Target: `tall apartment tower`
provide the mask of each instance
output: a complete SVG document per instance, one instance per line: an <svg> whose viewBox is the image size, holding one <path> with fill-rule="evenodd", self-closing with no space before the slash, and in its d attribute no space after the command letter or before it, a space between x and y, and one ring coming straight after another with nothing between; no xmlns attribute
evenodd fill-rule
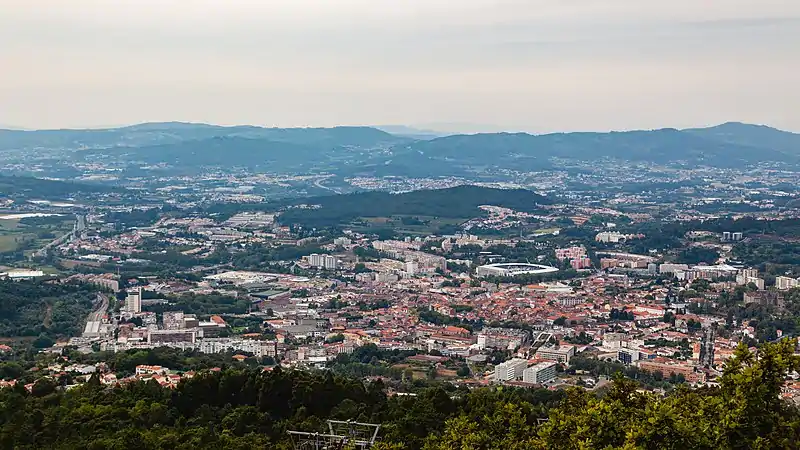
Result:
<svg viewBox="0 0 800 450"><path fill-rule="evenodd" d="M125 301L125 306L127 311L132 314L141 313L142 287L136 287L129 290Z"/></svg>

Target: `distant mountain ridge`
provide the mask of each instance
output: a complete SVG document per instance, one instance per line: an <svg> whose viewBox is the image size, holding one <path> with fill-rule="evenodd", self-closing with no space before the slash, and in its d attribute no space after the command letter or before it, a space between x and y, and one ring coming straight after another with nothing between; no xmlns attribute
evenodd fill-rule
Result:
<svg viewBox="0 0 800 450"><path fill-rule="evenodd" d="M401 142L406 139L369 127L297 128L266 128L246 125L238 126L224 126L176 122L163 122L161 123L146 123L116 128L77 130L38 130L34 131L0 130L0 150L46 147L70 150L90 148L137 147L171 144L223 137L241 137L253 139L265 139L300 144L335 146L368 146Z"/></svg>
<svg viewBox="0 0 800 450"><path fill-rule="evenodd" d="M401 136L371 127L295 128L266 128L254 126L224 126L175 122L137 124L125 127L94 130L52 130L30 131L0 130L0 150L64 149L65 157L94 158L134 163L163 164L188 170L209 166L237 166L289 172L317 171L353 175L445 176L484 172L491 169L531 171L546 170L559 166L558 160L590 162L604 159L670 165L740 168L768 162L800 167L800 135L764 126L731 122L708 128L643 130L615 132L580 132L541 134L515 133L487 133L440 136ZM389 130L415 132L410 128L388 126Z"/></svg>
<svg viewBox="0 0 800 450"><path fill-rule="evenodd" d="M403 125L377 125L372 127L394 135L425 140L449 135L453 133L444 132L426 129L420 129L415 127L411 127Z"/></svg>
<svg viewBox="0 0 800 450"><path fill-rule="evenodd" d="M683 131L719 141L754 147L767 147L784 152L800 153L800 134L781 130L764 125L756 125L737 122L728 122L723 124L706 128L687 129Z"/></svg>
<svg viewBox="0 0 800 450"><path fill-rule="evenodd" d="M796 165L800 162L800 135L762 126L728 123L716 127L684 130L666 129L601 133L595 132L558 133L535 135L524 133L487 133L468 135L454 135L415 143L407 147L405 154L395 159L396 163L406 165L435 164L442 161L469 166L516 168L520 170L543 170L551 167L553 158L587 161L607 158L626 161L710 166L724 168L751 165L767 161L780 162Z"/></svg>

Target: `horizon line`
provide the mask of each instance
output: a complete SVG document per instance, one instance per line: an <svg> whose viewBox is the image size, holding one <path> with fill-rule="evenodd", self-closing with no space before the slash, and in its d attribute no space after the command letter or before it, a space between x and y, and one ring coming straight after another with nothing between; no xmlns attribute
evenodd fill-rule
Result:
<svg viewBox="0 0 800 450"><path fill-rule="evenodd" d="M798 131L788 130L765 124L754 123L732 120L718 123L682 128L669 127L669 126L654 128L605 129L601 130L596 129L561 131L548 131L540 132L522 129L518 127L508 127L455 122L451 123L443 122L436 125L467 127L474 126L476 131L453 130L439 129L431 125L385 124L377 125L341 124L329 126L316 126L310 125L285 127L249 124L220 124L208 122L171 120L173 121L151 121L139 122L122 125L104 125L52 128L39 128L0 124L0 131L38 132L49 131L94 131L117 130L145 125L173 125L207 126L225 128L248 127L267 129L322 129L345 128L370 128L380 130L392 134L402 135L407 133L386 131L381 128L400 127L408 128L409 133L418 132L422 134L440 135L462 135L483 134L522 133L534 135L584 133L603 133L649 131L667 130L671 129L681 131L697 129L707 129L732 124L764 127L797 135Z"/></svg>

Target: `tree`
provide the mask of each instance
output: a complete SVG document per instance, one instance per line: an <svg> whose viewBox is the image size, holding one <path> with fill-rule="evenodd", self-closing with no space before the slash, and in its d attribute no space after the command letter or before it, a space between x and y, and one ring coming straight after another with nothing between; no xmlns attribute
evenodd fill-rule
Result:
<svg viewBox="0 0 800 450"><path fill-rule="evenodd" d="M682 386L666 397L640 391L636 382L617 375L605 395L600 397L579 388L568 389L565 399L549 413L549 420L536 429L530 414L525 415L526 404L503 405L502 417L484 415L476 417L465 413L446 422L444 431L428 438L425 448L431 450L456 448L485 449L520 448L547 449L576 448L670 449L699 448L709 449L770 448L792 448L800 435L800 411L782 400L780 393L787 373L800 368L800 357L794 355L795 340L785 340L762 346L757 356L741 344L726 367L718 388L689 389ZM498 422L505 426L495 428Z"/></svg>
<svg viewBox="0 0 800 450"><path fill-rule="evenodd" d="M635 317L632 312L626 311L625 308L621 309L612 308L610 312L609 317L611 320L630 321L634 320Z"/></svg>
<svg viewBox="0 0 800 450"><path fill-rule="evenodd" d="M593 338L586 333L582 331L577 335L565 337L565 341L578 345L587 345L593 343Z"/></svg>
<svg viewBox="0 0 800 450"><path fill-rule="evenodd" d="M332 343L336 343L343 342L345 339L344 335L340 333L338 333L325 339L325 342L330 344Z"/></svg>
<svg viewBox="0 0 800 450"><path fill-rule="evenodd" d="M532 448L534 434L534 427L530 422L531 405L527 403L518 404L510 403L500 403L491 415L484 415L475 420L469 416L463 415L446 421L444 432L439 435L430 436L424 446L424 450L475 449L505 449L520 450Z"/></svg>
<svg viewBox="0 0 800 450"><path fill-rule="evenodd" d="M56 389L56 384L51 380L46 378L42 378L34 383L32 388L31 393L34 397L42 397L53 393Z"/></svg>
<svg viewBox="0 0 800 450"><path fill-rule="evenodd" d="M55 343L55 341L49 337L45 335L41 335L32 342L32 346L40 349L52 347Z"/></svg>
<svg viewBox="0 0 800 450"><path fill-rule="evenodd" d="M787 373L800 367L800 358L794 355L795 341L785 340L775 344L764 344L757 357L741 344L727 365L718 389L693 390L679 389L675 394L664 398L637 392L635 382L617 377L610 391L601 400L583 392L571 391L563 405L552 412L549 420L539 432L539 443L549 447L558 441L563 448L577 448L581 446L592 448L618 447L638 448L788 448L800 434L800 416L797 409L781 401L780 390Z"/></svg>
<svg viewBox="0 0 800 450"><path fill-rule="evenodd" d="M286 429L324 432L327 417L381 423L381 449L474 449L706 449L795 448L800 436L800 411L780 395L788 374L800 369L800 357L794 355L796 340L784 340L762 345L756 354L741 344L727 362L717 386L692 389L682 383L665 396L644 391L639 382L618 374L602 395L576 388L555 392L544 389L520 389L512 387L457 388L434 380L410 380L392 387L412 390L415 396L387 395L385 384L338 375L335 371L295 371L276 366L269 371L237 365L215 372L201 370L171 389L162 387L156 381L134 382L118 387L103 386L95 374L86 385L63 391L50 378L37 381L29 395L22 383L0 390L0 420L2 447L20 449L49 448L170 448L291 449ZM116 365L159 364L184 370L187 358L209 358L194 368L211 367L230 360L230 355L201 355L174 349L124 352L112 357L121 359L111 370L122 371ZM378 361L373 368L398 363L389 359L395 353L368 343L350 354L336 356L343 361ZM571 371L579 364L600 364L576 356L571 362ZM629 368L616 365L607 367L628 372ZM626 374L644 377L644 371ZM396 368L398 381L405 374ZM680 383L680 375L667 378Z"/></svg>

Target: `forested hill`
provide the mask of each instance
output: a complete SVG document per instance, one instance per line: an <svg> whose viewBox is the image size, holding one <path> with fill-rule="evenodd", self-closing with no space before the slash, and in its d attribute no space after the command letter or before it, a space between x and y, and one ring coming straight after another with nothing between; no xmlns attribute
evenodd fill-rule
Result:
<svg viewBox="0 0 800 450"><path fill-rule="evenodd" d="M10 197L48 199L62 199L72 195L81 194L93 194L118 193L124 192L126 189L95 184L70 182L71 181L50 180L31 177L5 176L0 175L0 194Z"/></svg>
<svg viewBox="0 0 800 450"><path fill-rule="evenodd" d="M800 135L766 127L731 123L711 128L684 130L670 129L601 133L582 132L535 135L524 133L492 133L448 136L414 143L396 157L396 163L421 165L446 160L452 165L467 164L471 165L536 170L547 168L551 158L589 161L605 158L616 160L665 164L687 164L717 167L741 167L767 161L779 161L794 164L800 163Z"/></svg>
<svg viewBox="0 0 800 450"><path fill-rule="evenodd" d="M0 337L18 337L22 336L41 339L39 347L47 347L53 344L55 339L79 335L82 330L85 317L89 314L96 298L96 291L88 285L61 284L41 282L23 283L0 279Z"/></svg>
<svg viewBox="0 0 800 450"><path fill-rule="evenodd" d="M378 191L374 191L351 194L317 197L293 201L296 204L315 205L319 208L290 208L278 217L281 223L313 227L334 226L361 217L420 216L465 219L479 216L483 213L478 207L482 205L499 206L525 212L537 211L540 205L551 203L549 199L529 190L517 189L499 189L468 185L444 189L415 191L397 194Z"/></svg>
<svg viewBox="0 0 800 450"><path fill-rule="evenodd" d="M683 130L685 132L722 142L759 148L767 148L789 154L800 155L800 134L785 131L762 125L757 125L734 122L729 122L719 125L706 128L699 128Z"/></svg>
<svg viewBox="0 0 800 450"><path fill-rule="evenodd" d="M166 173L193 173L208 167L250 167L282 173L326 172L346 176L394 176L427 177L482 174L488 169L523 171L551 170L564 165L564 160L591 164L599 159L615 161L669 165L738 168L767 163L778 163L794 167L800 164L800 135L764 126L728 123L714 127L679 130L670 128L619 132L578 132L535 135L526 133L488 133L434 137L429 135L414 137L396 135L370 127L299 128L266 128L254 126L227 127L204 124L170 123L155 123L101 130L58 130L24 131L0 130L0 152L9 153L49 150L61 161L72 159L79 162L110 160L136 167L141 163L160 165Z"/></svg>
<svg viewBox="0 0 800 450"><path fill-rule="evenodd" d="M147 123L118 128L98 129L46 130L21 131L0 129L0 150L47 148L55 148L69 150L81 149L132 148L165 145L187 142L196 142L202 144L202 140L224 137L234 138L263 139L274 142L313 146L319 148L331 148L343 146L372 146L383 143L395 143L407 140L370 127L296 128L267 128L255 126L223 126L195 123L167 122L163 123ZM236 141L231 141L231 147L235 146Z"/></svg>
<svg viewBox="0 0 800 450"><path fill-rule="evenodd" d="M696 389L680 388L665 396L639 391L635 381L618 378L602 395L577 388L565 392L504 387L468 389L444 385L419 389L416 396L391 396L383 382L340 377L330 372L290 372L277 367L271 371L227 369L217 373L204 370L172 389L161 387L156 381L136 382L118 387L101 386L96 374L85 385L68 390L58 388L69 379L40 379L29 394L21 384L0 390L0 449L170 449L292 449L287 430L326 432L326 419L349 420L381 424L380 441L372 450L535 449L791 449L800 439L800 411L780 398L785 376L800 367L800 357L794 355L795 340L786 340L761 347L757 358L742 345L728 362L718 386Z"/></svg>
<svg viewBox="0 0 800 450"><path fill-rule="evenodd" d="M148 164L167 164L184 167L198 167L241 166L253 169L266 168L276 170L300 165L318 156L318 152L315 148L288 142L276 141L235 136L222 136L202 140L143 147L122 147L84 151L80 155L87 159L105 158L120 161L142 162Z"/></svg>

